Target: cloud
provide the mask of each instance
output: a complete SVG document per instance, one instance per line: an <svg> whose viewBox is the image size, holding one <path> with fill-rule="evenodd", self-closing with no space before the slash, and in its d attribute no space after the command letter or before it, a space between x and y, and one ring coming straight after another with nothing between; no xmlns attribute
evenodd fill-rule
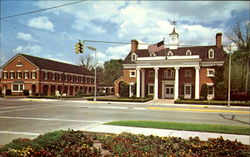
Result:
<svg viewBox="0 0 250 157"><path fill-rule="evenodd" d="M24 46L19 46L13 50L15 53L25 53L35 55L37 55L35 56L39 55L42 50L42 47L38 45L28 45Z"/></svg>
<svg viewBox="0 0 250 157"><path fill-rule="evenodd" d="M21 39L27 41L35 41L32 36L31 34L20 32L18 32L17 37L17 39Z"/></svg>
<svg viewBox="0 0 250 157"><path fill-rule="evenodd" d="M52 22L48 20L50 19L46 16L39 16L41 17L36 17L29 20L28 24L30 27L34 27L34 28L47 30L52 31L54 31L54 26Z"/></svg>

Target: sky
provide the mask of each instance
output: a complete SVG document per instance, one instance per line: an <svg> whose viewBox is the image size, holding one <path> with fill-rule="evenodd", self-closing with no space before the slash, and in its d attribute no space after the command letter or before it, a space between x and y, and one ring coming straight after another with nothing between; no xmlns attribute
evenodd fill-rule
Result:
<svg viewBox="0 0 250 157"><path fill-rule="evenodd" d="M223 45L229 42L228 38L235 23L235 19L242 19L244 22L249 23L250 2L246 1L150 1L85 1L67 6L49 10L5 19L1 19L0 36L1 43L0 44L0 66L18 53L23 53L31 55L73 64L79 64L79 58L83 55L92 55L94 58L94 52L85 47L90 46L97 48L97 59L99 67L106 61L113 59L125 59L131 48L130 42L133 38L139 41L139 48L147 48L148 44L153 44L162 41L165 37L165 44L169 44L169 35L173 29L172 21L176 21L176 30L179 35L179 44L182 46L190 46L215 45L215 35L219 32L223 33ZM46 0L41 1L37 0L30 0L26 1L22 0L17 1L13 0L0 0L1 18L4 17L60 5L74 2L73 0L61 1ZM84 54L75 54L74 47L79 40L95 40L124 42L129 44L120 44L89 42L85 43Z"/></svg>

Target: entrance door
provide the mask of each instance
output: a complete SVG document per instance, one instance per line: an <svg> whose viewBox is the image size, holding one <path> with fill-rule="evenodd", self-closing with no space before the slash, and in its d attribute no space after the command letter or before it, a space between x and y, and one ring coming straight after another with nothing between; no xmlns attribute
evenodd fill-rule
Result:
<svg viewBox="0 0 250 157"><path fill-rule="evenodd" d="M174 98L174 86L169 86L165 85L165 98Z"/></svg>
<svg viewBox="0 0 250 157"><path fill-rule="evenodd" d="M191 97L191 84L185 84L184 87L184 98L190 99Z"/></svg>

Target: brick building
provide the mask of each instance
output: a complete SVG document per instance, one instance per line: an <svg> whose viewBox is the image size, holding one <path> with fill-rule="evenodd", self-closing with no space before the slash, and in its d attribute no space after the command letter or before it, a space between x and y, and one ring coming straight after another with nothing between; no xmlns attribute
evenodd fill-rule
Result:
<svg viewBox="0 0 250 157"><path fill-rule="evenodd" d="M144 97L152 95L156 99L177 99L181 94L186 98L192 98L199 99L202 85L206 85L208 92L208 96L214 98L214 84L212 80L215 73L215 66L223 66L224 62L224 53L222 43L222 33L217 33L215 38L216 40L216 45L206 46L180 47L178 42L179 38L179 34L173 28L173 33L169 34L170 40L168 48L157 43L155 50L155 52L151 52L150 49L138 49L138 40L131 40L131 50L125 59L123 65L123 76L115 81L115 94L119 96L119 85L122 81L129 85L129 96Z"/></svg>
<svg viewBox="0 0 250 157"><path fill-rule="evenodd" d="M7 95L23 95L25 89L29 94L36 95L55 95L56 91L59 91L60 94L69 95L76 95L77 91L81 91L87 94L91 93L94 89L94 76L91 71L86 70L79 66L69 64L32 56L25 54L17 54L15 56L2 66L2 76L0 84L0 89Z"/></svg>

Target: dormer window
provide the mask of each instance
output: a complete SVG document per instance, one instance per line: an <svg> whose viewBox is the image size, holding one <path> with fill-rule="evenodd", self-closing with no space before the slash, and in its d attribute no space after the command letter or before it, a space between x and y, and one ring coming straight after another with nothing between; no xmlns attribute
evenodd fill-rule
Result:
<svg viewBox="0 0 250 157"><path fill-rule="evenodd" d="M135 61L137 57L138 56L134 53L132 53L131 57L131 61Z"/></svg>
<svg viewBox="0 0 250 157"><path fill-rule="evenodd" d="M150 53L150 57L153 57L157 55L154 53Z"/></svg>
<svg viewBox="0 0 250 157"><path fill-rule="evenodd" d="M186 55L192 55L192 52L189 50L187 50L186 53Z"/></svg>
<svg viewBox="0 0 250 157"><path fill-rule="evenodd" d="M16 67L22 67L23 66L22 62L18 61L16 64Z"/></svg>
<svg viewBox="0 0 250 157"><path fill-rule="evenodd" d="M172 51L169 51L167 54L167 56L173 56L174 55Z"/></svg>
<svg viewBox="0 0 250 157"><path fill-rule="evenodd" d="M214 50L213 49L209 49L208 54L208 58L214 58Z"/></svg>

